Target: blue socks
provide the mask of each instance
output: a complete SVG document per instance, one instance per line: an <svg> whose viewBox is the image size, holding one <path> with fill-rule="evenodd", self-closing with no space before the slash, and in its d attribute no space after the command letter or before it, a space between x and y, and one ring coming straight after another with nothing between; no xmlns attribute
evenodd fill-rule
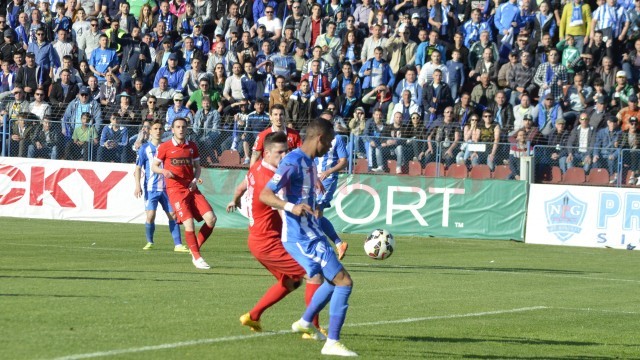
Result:
<svg viewBox="0 0 640 360"><path fill-rule="evenodd" d="M180 228L178 224L173 220L169 220L169 229L172 235L174 243L174 245L181 245L181 237Z"/></svg>
<svg viewBox="0 0 640 360"><path fill-rule="evenodd" d="M337 246L341 241L334 227L330 221L323 216L322 216L319 221L321 227L324 233L328 236L330 240L334 242Z"/></svg>
<svg viewBox="0 0 640 360"><path fill-rule="evenodd" d="M329 313L329 320L328 339L339 341L340 337L340 332L345 320L348 307L348 299L352 290L352 286L336 286L334 290L333 295L331 298Z"/></svg>
<svg viewBox="0 0 640 360"><path fill-rule="evenodd" d="M152 243L153 243L153 239L155 230L155 224L153 223L145 223L145 228L146 238L147 242Z"/></svg>
<svg viewBox="0 0 640 360"><path fill-rule="evenodd" d="M335 287L328 282L326 280L316 291L313 296L302 317L303 320L310 322L312 322L314 316L322 310L332 298L332 296Z"/></svg>

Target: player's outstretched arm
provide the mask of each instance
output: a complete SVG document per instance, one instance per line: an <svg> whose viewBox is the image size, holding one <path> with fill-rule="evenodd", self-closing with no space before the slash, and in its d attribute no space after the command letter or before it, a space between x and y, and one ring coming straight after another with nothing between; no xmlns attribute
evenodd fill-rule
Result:
<svg viewBox="0 0 640 360"><path fill-rule="evenodd" d="M307 204L300 204L294 205L293 203L287 202L277 197L275 193L268 187L265 187L262 191L260 195L260 201L267 205L280 210L284 210L289 212L297 216L301 216L309 214L313 214L311 207Z"/></svg>
<svg viewBox="0 0 640 360"><path fill-rule="evenodd" d="M235 211L236 209L241 207L241 202L240 200L244 193L246 192L247 188L247 180L245 179L236 187L232 201L229 202L225 210L229 213Z"/></svg>

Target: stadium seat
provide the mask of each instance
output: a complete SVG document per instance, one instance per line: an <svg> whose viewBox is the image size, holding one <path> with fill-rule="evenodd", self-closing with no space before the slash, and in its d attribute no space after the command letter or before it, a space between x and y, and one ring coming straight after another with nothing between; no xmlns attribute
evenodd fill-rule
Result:
<svg viewBox="0 0 640 360"><path fill-rule="evenodd" d="M451 165L450 165L446 172L446 177L449 177L461 179L466 178L468 174L468 171L465 165L457 164L453 164Z"/></svg>
<svg viewBox="0 0 640 360"><path fill-rule="evenodd" d="M563 183L568 184L581 184L585 183L586 180L586 176L583 168L581 167L574 167L567 169L567 170L564 175L563 179Z"/></svg>
<svg viewBox="0 0 640 360"><path fill-rule="evenodd" d="M392 175L396 175L396 169L397 161L395 160L387 160L387 167L389 170L389 174Z"/></svg>
<svg viewBox="0 0 640 360"><path fill-rule="evenodd" d="M556 184L561 182L562 180L562 173L561 169L557 166L552 166L547 169L546 168L544 174L542 174L542 183L547 183Z"/></svg>
<svg viewBox="0 0 640 360"><path fill-rule="evenodd" d="M511 174L511 169L506 165L499 165L495 167L493 174L493 178L496 179L507 180L510 178Z"/></svg>
<svg viewBox="0 0 640 360"><path fill-rule="evenodd" d="M609 185L610 176L608 171L607 169L599 168L594 168L596 169L592 169L587 177L587 183L597 185Z"/></svg>
<svg viewBox="0 0 640 360"><path fill-rule="evenodd" d="M409 162L408 175L411 176L418 176L422 174L422 167L420 162L415 161L411 161Z"/></svg>
<svg viewBox="0 0 640 360"><path fill-rule="evenodd" d="M356 174L360 174L367 173L368 171L368 166L367 159L357 159L355 163L355 165L353 171Z"/></svg>
<svg viewBox="0 0 640 360"><path fill-rule="evenodd" d="M219 161L219 165L222 166L234 166L236 167L240 165L240 156L238 152L237 151L229 150L224 150L218 159Z"/></svg>
<svg viewBox="0 0 640 360"><path fill-rule="evenodd" d="M445 172L444 164L434 162L430 162L425 166L424 171L424 176L429 177L431 177L444 176Z"/></svg>
<svg viewBox="0 0 640 360"><path fill-rule="evenodd" d="M471 168L470 172L469 177L473 179L490 179L491 177L491 171L488 165L483 164L479 164Z"/></svg>

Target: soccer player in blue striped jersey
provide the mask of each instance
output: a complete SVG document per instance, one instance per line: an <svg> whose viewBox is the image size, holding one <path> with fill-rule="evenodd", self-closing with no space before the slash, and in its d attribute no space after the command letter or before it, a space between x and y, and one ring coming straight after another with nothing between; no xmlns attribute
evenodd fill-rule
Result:
<svg viewBox="0 0 640 360"><path fill-rule="evenodd" d="M340 341L340 332L345 320L348 307L348 300L352 290L352 282L351 277L338 259L315 214L317 189L319 182L315 158L325 155L331 147L335 134L331 123L322 119L315 119L307 127L306 138L301 147L290 152L280 163L274 176L260 194L260 201L267 205L285 212L283 225L282 240L285 249L305 270L309 278L321 273L326 280L316 291L301 319L292 324L293 331L315 335L318 331L312 323L313 317L329 303L329 326L327 340L321 351L322 355L357 356L355 352L349 350ZM284 200L275 195L282 190L284 195Z"/></svg>
<svg viewBox="0 0 640 360"><path fill-rule="evenodd" d="M141 146L138 151L134 175L136 188L135 189L134 196L139 199L144 193L146 215L145 230L147 243L143 249L148 250L152 249L154 245L155 220L156 212L159 203L165 211L169 220L169 229L173 238L175 252L189 252L188 248L181 243L180 226L175 222L173 210L169 202L165 187L165 183L163 175L151 172L151 164L155 156L164 130L162 122L154 121L149 130L149 141ZM141 186L141 175L143 169L144 171L144 187Z"/></svg>
<svg viewBox="0 0 640 360"><path fill-rule="evenodd" d="M335 243L339 260L343 259L347 250L348 246L347 242L340 239L334 227L330 221L323 216L324 210L331 207L331 201L337 188L338 180L338 172L344 169L347 165L347 154L344 136L336 136L331 143L331 147L327 153L320 157L315 157L316 169L319 179L322 183L324 191L319 193L316 198L316 216L325 234ZM321 113L320 118L331 123L333 116L329 111Z"/></svg>

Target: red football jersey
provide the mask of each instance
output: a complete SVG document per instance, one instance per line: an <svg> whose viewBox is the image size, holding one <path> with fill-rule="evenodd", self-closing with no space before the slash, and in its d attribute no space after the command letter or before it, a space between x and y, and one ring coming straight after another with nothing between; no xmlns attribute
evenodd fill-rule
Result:
<svg viewBox="0 0 640 360"><path fill-rule="evenodd" d="M186 141L181 144L177 144L173 138L159 145L157 149L156 160L162 164L164 169L171 171L175 177L166 180L166 187L168 192L186 189L194 178L194 169L193 167L194 161L199 161L199 154L197 146L194 142Z"/></svg>
<svg viewBox="0 0 640 360"><path fill-rule="evenodd" d="M249 238L264 240L271 239L275 239L279 244L282 230L282 219L278 211L266 205L259 200L260 194L266 185L272 178L275 173L276 168L261 160L256 162L249 171L246 178L247 182L247 188L246 195L247 213L249 220Z"/></svg>
<svg viewBox="0 0 640 360"><path fill-rule="evenodd" d="M302 145L302 140L300 136L298 131L287 127L284 131L287 136L288 150L294 150ZM257 137L252 150L262 152L264 147L264 138L269 134L276 131L273 126L266 129L259 133Z"/></svg>

